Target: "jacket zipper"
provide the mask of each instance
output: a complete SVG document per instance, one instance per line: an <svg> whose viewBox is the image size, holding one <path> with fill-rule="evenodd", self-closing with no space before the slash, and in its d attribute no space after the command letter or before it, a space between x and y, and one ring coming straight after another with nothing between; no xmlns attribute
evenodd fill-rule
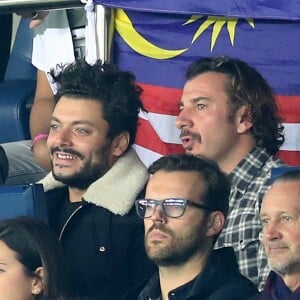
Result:
<svg viewBox="0 0 300 300"><path fill-rule="evenodd" d="M59 235L59 241L61 241L61 239L66 227L70 221L73 216L84 206L82 205L81 205L77 208L76 208L68 218L64 224Z"/></svg>

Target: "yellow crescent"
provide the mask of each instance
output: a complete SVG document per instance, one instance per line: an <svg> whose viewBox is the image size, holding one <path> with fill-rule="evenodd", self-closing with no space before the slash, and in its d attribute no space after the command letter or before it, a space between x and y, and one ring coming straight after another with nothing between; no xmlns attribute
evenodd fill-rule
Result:
<svg viewBox="0 0 300 300"><path fill-rule="evenodd" d="M147 40L140 34L136 31L131 21L125 12L121 9L117 9L115 17L115 28L120 35L129 46L138 53L145 56L156 59L166 59L173 58L185 52L188 48L176 50L170 50L161 48L151 43Z"/></svg>

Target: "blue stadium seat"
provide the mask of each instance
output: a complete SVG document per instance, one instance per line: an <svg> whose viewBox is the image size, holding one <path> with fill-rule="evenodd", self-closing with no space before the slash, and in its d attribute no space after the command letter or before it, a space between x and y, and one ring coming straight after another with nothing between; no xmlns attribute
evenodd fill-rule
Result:
<svg viewBox="0 0 300 300"><path fill-rule="evenodd" d="M0 219L14 218L20 216L27 216L31 217L38 218L47 223L48 222L46 206L46 201L44 192L42 184L32 184L28 185L20 185L4 186L0 186Z"/></svg>
<svg viewBox="0 0 300 300"><path fill-rule="evenodd" d="M14 44L8 63L3 82L0 85L0 143L22 140L30 138L29 127L29 116L35 90L36 78L36 69L32 66L31 61L33 35L33 31L29 27L29 20L21 19L16 35Z"/></svg>
<svg viewBox="0 0 300 300"><path fill-rule="evenodd" d="M273 168L271 171L271 180L272 182L278 177L286 173L293 171L298 171L300 170L300 166L285 166L283 167Z"/></svg>

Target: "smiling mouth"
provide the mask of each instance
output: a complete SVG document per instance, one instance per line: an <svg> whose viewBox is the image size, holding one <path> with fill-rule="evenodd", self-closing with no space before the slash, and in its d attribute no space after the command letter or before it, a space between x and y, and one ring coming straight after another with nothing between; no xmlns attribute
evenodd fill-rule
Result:
<svg viewBox="0 0 300 300"><path fill-rule="evenodd" d="M71 167L80 157L74 154L67 153L63 152L57 152L59 151L55 152L54 151L52 160L53 162L53 166L55 166L59 168L66 167Z"/></svg>
<svg viewBox="0 0 300 300"><path fill-rule="evenodd" d="M67 160L74 160L78 157L74 155L73 154L61 153L56 152L55 154L58 159Z"/></svg>

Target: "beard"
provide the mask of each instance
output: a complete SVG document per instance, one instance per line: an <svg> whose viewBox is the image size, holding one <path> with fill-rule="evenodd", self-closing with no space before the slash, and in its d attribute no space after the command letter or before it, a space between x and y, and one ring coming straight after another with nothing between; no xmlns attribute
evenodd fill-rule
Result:
<svg viewBox="0 0 300 300"><path fill-rule="evenodd" d="M291 274L295 272L299 272L300 264L300 253L291 252L287 254L283 257L271 257L271 255L268 259L268 264L271 270L272 270L277 273L282 275L286 275Z"/></svg>
<svg viewBox="0 0 300 300"><path fill-rule="evenodd" d="M56 180L61 182L67 186L71 188L76 188L80 190L85 190L94 182L105 174L109 168L109 162L110 148L111 144L109 143L104 146L96 152L97 161L95 162L90 159L85 161L85 157L80 153L71 149L52 149L52 154L56 151L62 151L66 153L77 155L84 163L80 170L75 173L70 175L66 175L55 173L52 164L52 170L53 176Z"/></svg>
<svg viewBox="0 0 300 300"><path fill-rule="evenodd" d="M204 229L206 226L203 219L202 225L196 227L188 230L182 234L177 234L163 225L154 223L145 236L145 247L148 258L152 261L158 266L168 267L169 266L177 266L183 264L191 258L201 253L205 253L209 242L205 236ZM148 242L148 235L153 229L157 229L167 234L169 238L166 243L159 241Z"/></svg>

